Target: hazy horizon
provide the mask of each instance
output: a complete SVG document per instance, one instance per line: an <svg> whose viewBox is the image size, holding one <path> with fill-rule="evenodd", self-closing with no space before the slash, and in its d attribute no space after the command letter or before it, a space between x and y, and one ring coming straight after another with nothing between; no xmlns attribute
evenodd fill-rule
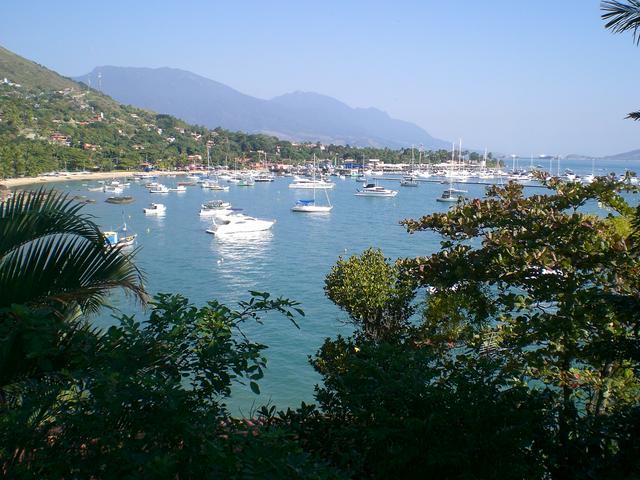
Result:
<svg viewBox="0 0 640 480"><path fill-rule="evenodd" d="M336 98L352 107L375 107L396 118L416 123L438 139L451 140L463 139L463 146L521 155L562 154L609 155L640 148L640 123L623 119L628 112L640 107L636 86L640 71L640 47L635 47L631 35L613 35L604 29L598 1L570 0L561 3L545 0L515 8L512 1L496 0L488 4L453 5L448 2L351 2L345 5L331 0L315 6L290 2L226 4L196 0L178 5L172 2L137 3L117 1L89 7L77 1L66 2L65 8L50 9L43 0L24 4L9 0L0 7L0 44L67 77L80 76L102 65L180 68L225 84L245 94L266 99L294 91L309 91Z"/></svg>

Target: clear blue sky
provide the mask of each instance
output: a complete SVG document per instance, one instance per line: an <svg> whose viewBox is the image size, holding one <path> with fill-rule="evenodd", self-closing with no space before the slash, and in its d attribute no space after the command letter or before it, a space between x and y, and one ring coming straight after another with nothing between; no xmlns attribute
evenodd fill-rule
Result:
<svg viewBox="0 0 640 480"><path fill-rule="evenodd" d="M217 80L245 93L266 98L297 90L325 93L355 107L377 106L395 117L417 123L439 139L463 139L463 145L507 153L562 153L608 154L640 148L640 123L622 119L627 112L640 107L640 47L634 46L630 35L614 35L604 30L598 0L576 0L336 1L204 1L85 1L3 0L0 4L0 45L68 76L84 74L99 65L178 67Z"/></svg>

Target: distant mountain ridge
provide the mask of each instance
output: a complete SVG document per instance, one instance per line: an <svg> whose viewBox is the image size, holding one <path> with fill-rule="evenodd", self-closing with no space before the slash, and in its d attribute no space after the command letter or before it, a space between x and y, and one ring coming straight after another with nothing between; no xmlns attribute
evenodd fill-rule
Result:
<svg viewBox="0 0 640 480"><path fill-rule="evenodd" d="M566 159L575 160L582 160L599 159L604 160L627 161L640 161L640 149L635 149L630 151L610 155L602 156L591 156L576 154L570 154L565 157Z"/></svg>
<svg viewBox="0 0 640 480"><path fill-rule="evenodd" d="M435 138L420 127L412 123L391 118L386 112L373 108L353 108L331 97L311 92L295 92L265 100L241 93L222 83L182 70L171 68L150 68L105 66L96 68L88 74L74 79L89 84L121 102L177 116L187 122L213 128L220 126L226 129L268 134L292 141L306 141L363 146L400 148L421 144L427 149L448 148L449 143Z"/></svg>

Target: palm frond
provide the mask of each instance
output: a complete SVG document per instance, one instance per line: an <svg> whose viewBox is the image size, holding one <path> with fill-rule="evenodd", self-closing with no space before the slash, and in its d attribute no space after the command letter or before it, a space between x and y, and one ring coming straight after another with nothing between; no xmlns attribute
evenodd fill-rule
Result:
<svg viewBox="0 0 640 480"><path fill-rule="evenodd" d="M62 234L77 235L97 244L103 242L101 233L97 225L91 220L91 216L78 214L83 205L71 199L66 195L53 190L47 191L41 189L34 192L22 191L0 205L0 258L9 252L35 239L49 235Z"/></svg>
<svg viewBox="0 0 640 480"><path fill-rule="evenodd" d="M638 112L632 112L628 114L626 118L631 119L636 121L640 121L640 111L636 111Z"/></svg>
<svg viewBox="0 0 640 480"><path fill-rule="evenodd" d="M0 308L16 303L35 304L40 303L53 304L60 308L68 309L78 305L84 312L95 312L102 304L107 293L112 289L122 288L144 303L147 299L143 284L143 275L133 262L134 253L128 254L119 249L88 241L82 237L71 237L63 235L56 235L39 238L32 242L12 251L0 260Z"/></svg>
<svg viewBox="0 0 640 480"><path fill-rule="evenodd" d="M605 27L615 33L622 33L628 31L632 31L635 44L640 44L640 0L627 0L627 2L623 2L615 0L606 0L601 2L602 19L606 21Z"/></svg>

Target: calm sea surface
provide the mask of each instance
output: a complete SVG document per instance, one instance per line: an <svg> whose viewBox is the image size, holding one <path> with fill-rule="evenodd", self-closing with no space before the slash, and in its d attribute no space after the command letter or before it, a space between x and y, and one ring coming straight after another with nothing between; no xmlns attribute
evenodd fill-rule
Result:
<svg viewBox="0 0 640 480"><path fill-rule="evenodd" d="M278 178L274 183L257 183L252 187L230 186L230 192L214 192L195 186L188 188L186 193L152 194L139 183L132 182L124 194L134 196L137 201L128 205L114 205L103 202L108 194L88 191L85 182L69 182L56 185L61 190L95 199L97 203L87 205L85 211L94 215L98 224L105 229L119 228L125 220L130 231L138 234L137 244L142 247L137 256L137 263L146 275L146 286L151 293L164 292L181 293L197 306L216 299L231 306L237 301L249 298L248 290L266 291L298 301L306 314L297 329L285 319L276 315L266 317L263 325L247 325L246 332L254 340L267 345L268 370L261 384L262 393L258 397L243 387L237 388L230 404L234 410L248 414L253 405L270 403L282 408L313 400L313 388L319 379L308 363L308 356L314 354L325 338L350 333L350 327L344 324L346 316L325 297L323 290L324 278L339 257L357 254L370 246L381 247L388 258L426 255L438 250L440 238L429 231L410 235L397 223L404 218L416 218L433 212L446 210L449 206L435 201L447 185L422 182L418 188L401 188L396 181L379 181L380 185L400 190L395 198L354 197L354 191L362 185L351 179L342 180L333 177L336 187L328 192L335 209L329 214L313 214L293 213L290 209L297 199L309 198L311 191L288 189L291 178ZM204 232L211 222L198 216L199 206L205 201L218 198L229 201L248 215L277 221L271 231L220 239ZM136 313L141 319L145 313L118 294L111 299L111 304L127 313ZM164 203L168 209L165 217L145 216L142 209L151 202ZM481 197L486 189L483 185L464 184L470 197ZM590 173L591 165L581 168L567 163L561 167ZM170 187L182 179L160 177L159 181ZM106 313L95 320L105 326L113 321ZM609 167L620 172L620 166L613 165L596 169L596 174L607 173ZM318 189L318 199L324 201L324 194Z"/></svg>

